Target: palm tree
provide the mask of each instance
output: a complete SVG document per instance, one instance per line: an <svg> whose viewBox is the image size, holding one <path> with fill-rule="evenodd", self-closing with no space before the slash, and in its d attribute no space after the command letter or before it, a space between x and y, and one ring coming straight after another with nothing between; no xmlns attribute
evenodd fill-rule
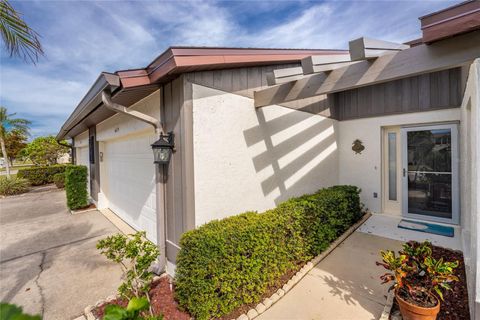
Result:
<svg viewBox="0 0 480 320"><path fill-rule="evenodd" d="M5 160L6 169L7 177L10 177L10 166L8 160L8 155L6 149L5 142L5 138L8 133L14 130L21 134L28 135L30 121L25 119L17 118L13 118L15 115L15 113L11 114L8 114L7 110L4 106L0 106L0 144L2 153Z"/></svg>
<svg viewBox="0 0 480 320"><path fill-rule="evenodd" d="M39 55L43 55L43 50L39 40L39 35L27 25L20 15L10 4L7 0L0 0L0 33L4 43L5 48L10 55L20 57L27 61L31 61L34 65L38 60Z"/></svg>

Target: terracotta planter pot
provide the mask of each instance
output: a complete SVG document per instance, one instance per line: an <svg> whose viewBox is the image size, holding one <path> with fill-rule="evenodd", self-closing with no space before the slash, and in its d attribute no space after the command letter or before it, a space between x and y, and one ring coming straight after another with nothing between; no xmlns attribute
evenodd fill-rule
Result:
<svg viewBox="0 0 480 320"><path fill-rule="evenodd" d="M395 294L396 299L399 305L400 311L404 320L435 320L440 310L440 302L437 298L438 303L435 307L427 308L415 305L408 302L404 300L396 293Z"/></svg>

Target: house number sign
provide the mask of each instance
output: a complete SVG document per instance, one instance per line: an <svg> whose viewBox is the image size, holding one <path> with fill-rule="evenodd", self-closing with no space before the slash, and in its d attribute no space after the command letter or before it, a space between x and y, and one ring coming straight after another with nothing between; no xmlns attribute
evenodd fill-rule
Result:
<svg viewBox="0 0 480 320"><path fill-rule="evenodd" d="M353 142L352 146L352 150L356 153L354 154L361 154L361 152L365 149L364 145L363 145L361 140L357 139Z"/></svg>

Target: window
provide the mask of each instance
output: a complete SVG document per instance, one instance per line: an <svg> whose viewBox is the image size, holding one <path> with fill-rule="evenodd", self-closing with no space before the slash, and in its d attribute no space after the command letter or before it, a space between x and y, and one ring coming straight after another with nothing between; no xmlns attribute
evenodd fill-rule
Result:
<svg viewBox="0 0 480 320"><path fill-rule="evenodd" d="M388 135L388 180L389 196L389 200L397 201L397 163L396 140L396 132L389 132Z"/></svg>

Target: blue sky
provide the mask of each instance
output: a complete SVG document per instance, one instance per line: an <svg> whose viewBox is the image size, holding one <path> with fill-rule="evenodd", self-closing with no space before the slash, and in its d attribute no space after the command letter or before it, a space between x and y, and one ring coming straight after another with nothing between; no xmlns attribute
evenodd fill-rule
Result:
<svg viewBox="0 0 480 320"><path fill-rule="evenodd" d="M402 42L420 37L419 16L447 7L460 1L223 1L202 2L172 1L167 2L147 1L42 1L11 1L12 5L23 14L24 19L40 34L45 53L36 66L8 56L2 49L0 75L0 103L19 116L32 121L32 136L55 134L83 96L101 71L113 71L131 68L144 67L169 46L174 45L297 48L347 48L349 40L363 36L398 42Z"/></svg>

